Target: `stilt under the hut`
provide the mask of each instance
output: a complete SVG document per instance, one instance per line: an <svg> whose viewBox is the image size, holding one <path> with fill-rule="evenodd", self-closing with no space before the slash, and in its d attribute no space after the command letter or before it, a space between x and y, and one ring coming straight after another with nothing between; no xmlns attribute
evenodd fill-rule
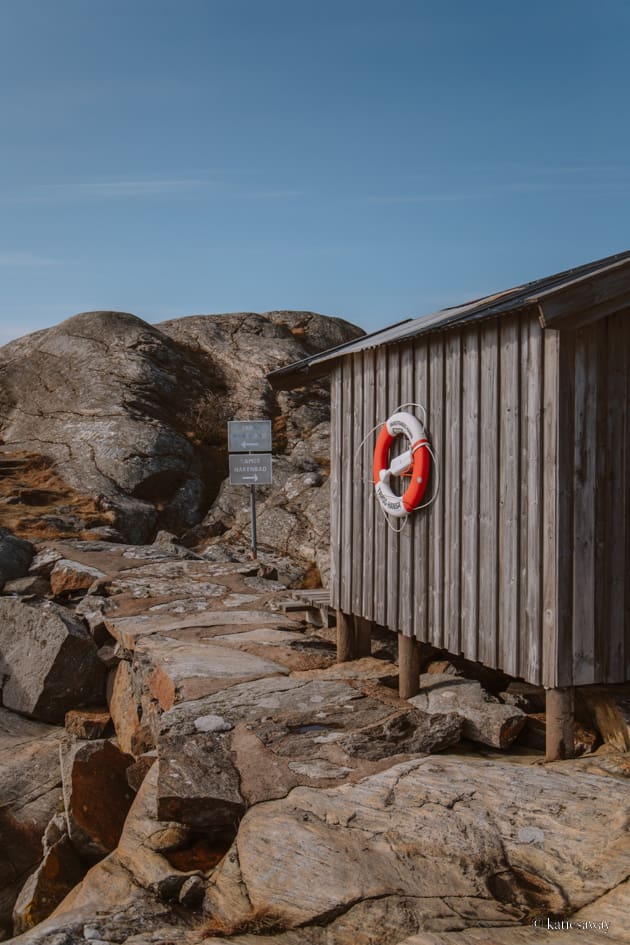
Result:
<svg viewBox="0 0 630 945"><path fill-rule="evenodd" d="M336 615L337 639L337 662L344 662L371 655L372 622L364 618L348 614L338 609Z"/></svg>
<svg viewBox="0 0 630 945"><path fill-rule="evenodd" d="M563 688L551 688L546 690L546 761L554 761L572 757L573 751L574 729L574 690L572 686Z"/></svg>
<svg viewBox="0 0 630 945"><path fill-rule="evenodd" d="M355 643L356 655L359 658L371 655L372 621L362 617L354 616Z"/></svg>
<svg viewBox="0 0 630 945"><path fill-rule="evenodd" d="M399 632L398 637L399 694L401 698L408 699L418 694L420 689L419 679L420 673L420 650L416 638L406 636Z"/></svg>
<svg viewBox="0 0 630 945"><path fill-rule="evenodd" d="M337 662L345 662L350 661L356 658L355 647L355 642L354 625L352 616L340 610L337 610L336 616Z"/></svg>

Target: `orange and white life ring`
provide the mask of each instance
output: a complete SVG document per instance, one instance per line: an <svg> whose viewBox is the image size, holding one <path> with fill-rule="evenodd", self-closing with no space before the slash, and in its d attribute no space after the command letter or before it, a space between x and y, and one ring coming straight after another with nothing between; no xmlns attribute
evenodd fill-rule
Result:
<svg viewBox="0 0 630 945"><path fill-rule="evenodd" d="M426 488L430 466L430 456L429 445L422 423L412 414L402 411L393 414L384 424L378 436L374 451L373 474L376 495L382 507L387 514L397 518L401 518L417 509L421 504ZM397 435L403 435L409 440L409 448L401 455L389 460L389 451ZM393 491L390 482L391 476L410 476L410 482L403 495L399 496Z"/></svg>

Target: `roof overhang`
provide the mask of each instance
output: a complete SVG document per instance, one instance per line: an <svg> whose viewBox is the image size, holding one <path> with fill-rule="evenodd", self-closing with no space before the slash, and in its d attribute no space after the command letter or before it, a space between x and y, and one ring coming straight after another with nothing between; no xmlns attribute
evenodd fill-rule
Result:
<svg viewBox="0 0 630 945"><path fill-rule="evenodd" d="M530 300L538 306L541 325L545 328L575 330L622 311L630 308L630 258L626 258L596 272L568 282L558 288L542 292L532 296Z"/></svg>
<svg viewBox="0 0 630 945"><path fill-rule="evenodd" d="M344 358L362 351L404 342L429 334L446 331L505 315L527 312L536 313L544 329L574 330L630 308L630 250L622 253L459 306L404 321L319 353L271 372L267 377L275 389L295 389L330 374L336 364Z"/></svg>

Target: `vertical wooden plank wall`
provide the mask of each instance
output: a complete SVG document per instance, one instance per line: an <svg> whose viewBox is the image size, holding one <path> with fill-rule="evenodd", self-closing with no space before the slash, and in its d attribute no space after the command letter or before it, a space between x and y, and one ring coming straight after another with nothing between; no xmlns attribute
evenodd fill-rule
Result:
<svg viewBox="0 0 630 945"><path fill-rule="evenodd" d="M479 443L480 486L479 495L479 600L478 659L489 666L496 667L498 659L498 576L497 572L498 552L498 514L499 432L500 337L498 321L490 321L480 327L480 398Z"/></svg>
<svg viewBox="0 0 630 945"><path fill-rule="evenodd" d="M572 648L573 652L572 682L578 685L590 682L593 677L594 663L594 634L596 606L595 558L596 554L595 531L596 525L597 449L599 445L597 424L598 402L602 392L597 367L597 349L600 332L598 325L579 331L576 336L574 363L574 379L575 386L573 472L574 480L573 517L573 594L572 611L574 615ZM566 653L568 667L572 657Z"/></svg>
<svg viewBox="0 0 630 945"><path fill-rule="evenodd" d="M607 678L615 672L620 682L630 677L630 530L627 526L630 514L630 459L628 442L630 419L628 404L630 396L630 383L628 375L630 337L626 327L626 315L616 315L609 322L608 367L607 440L606 449L609 460L605 484L606 504L604 510L605 521L609 523L609 532L605 539L609 545L608 612L609 634L598 633L596 658ZM621 443L625 445L624 449L614 448Z"/></svg>
<svg viewBox="0 0 630 945"><path fill-rule="evenodd" d="M428 418L428 425L431 442L437 458L439 468L440 484L436 500L427 512L428 526L428 584L426 590L428 598L428 621L426 641L437 647L443 647L445 638L444 629L444 564L445 552L444 529L445 503L445 472L448 460L446 452L445 421L445 335L437 334L430 337L428 343L428 364L430 411ZM418 527L415 520L414 527Z"/></svg>
<svg viewBox="0 0 630 945"><path fill-rule="evenodd" d="M476 329L466 331L463 341L462 396L462 505L461 528L462 565L461 616L462 650L468 653L470 659L478 659L479 641L478 637L479 615L479 580L481 552L479 542L480 477L480 330Z"/></svg>
<svg viewBox="0 0 630 945"><path fill-rule="evenodd" d="M559 544L559 522L565 520L558 473L561 451L560 429L567 425L567 421L572 415L572 403L562 388L560 374L560 332L551 329L544 334L543 405L543 451L542 476L543 480L542 549L543 578L542 595L542 684L551 688L559 685L557 669L560 627L562 623L562 596L567 596L566 582L559 584L559 573L561 566L558 551L560 546L564 544L564 533ZM566 578L566 568L562 568L563 578Z"/></svg>
<svg viewBox="0 0 630 945"><path fill-rule="evenodd" d="M332 487L332 603L346 611L534 682L551 686L621 681L630 675L630 537L626 522L630 497L630 380L630 330L621 314L574 333L542 330L535 315L514 315L351 356L336 369L333 381ZM389 529L370 487L374 432L354 463L357 448L369 429L387 418L401 402L423 403L428 411L427 431L438 456L440 485L437 501L411 516L399 535Z"/></svg>
<svg viewBox="0 0 630 945"><path fill-rule="evenodd" d="M372 458L376 432L370 433L376 425L376 359L374 350L367 350L363 354L364 392L364 424L359 442L365 438L365 441L359 453L355 475L361 476L364 485L363 500L363 551L362 598L360 615L370 620L375 620L374 587L375 559L373 539L374 534L375 516L379 514L373 499L372 480Z"/></svg>
<svg viewBox="0 0 630 945"><path fill-rule="evenodd" d="M387 601L387 557L388 527L385 519L372 494L371 501L375 503L374 520L374 538L372 544L372 553L374 557L374 585L372 590L374 605L374 620L378 624L386 627ZM375 355L376 361L376 414L375 423L382 423L397 404L396 393L391 398L388 394L388 349L378 348ZM372 437L372 445L376 441ZM375 436L379 434L376 430Z"/></svg>
<svg viewBox="0 0 630 945"><path fill-rule="evenodd" d="M462 338L460 332L453 332L446 335L445 354L445 373L444 412L445 430L443 471L444 493L444 519L443 530L444 552L444 646L449 652L457 653L461 652L460 629L460 589L462 564L461 557L461 510L462 471L461 442Z"/></svg>
<svg viewBox="0 0 630 945"><path fill-rule="evenodd" d="M629 394L630 346L629 313L622 313L560 336L562 373L570 417L560 431L559 490L566 523L559 533L557 550L560 587L567 588L571 598L561 600L556 672L559 685L581 685L622 682L630 677L630 543L628 515L630 492Z"/></svg>
<svg viewBox="0 0 630 945"><path fill-rule="evenodd" d="M331 563L330 580L331 604L337 609L341 607L341 586L343 579L343 561L341 535L343 506L341 490L342 486L342 475L341 471L343 432L342 420L344 411L341 367L337 366L331 377L331 441L330 450L331 530Z"/></svg>
<svg viewBox="0 0 630 945"><path fill-rule="evenodd" d="M415 572L415 545L416 529L407 525L401 529L399 540L398 593L399 604L398 627L406 636L414 636L414 611L417 601L414 584ZM416 402L415 385L414 346L408 343L401 351L400 358L400 403L406 411L410 411L421 417L420 411L412 405Z"/></svg>
<svg viewBox="0 0 630 945"><path fill-rule="evenodd" d="M403 520L389 520L386 524L386 543L377 553L386 554L387 569L386 582L386 605L384 625L393 629L399 630L399 549L401 541L401 534L400 530L403 526ZM400 404L400 356L401 350L399 346L394 346L387 350L387 372L386 393L388 406L378 419L384 421ZM377 512L380 517L384 518L379 508Z"/></svg>
<svg viewBox="0 0 630 945"><path fill-rule="evenodd" d="M429 626L429 559L430 555L429 534L433 505L427 505L426 509L419 512L411 530L413 537L413 595L411 620L408 633L415 635L419 640L427 641L430 637ZM413 365L414 401L425 408L426 417L419 411L419 416L427 425L426 431L432 443L435 444L435 435L431 423L429 348L428 340L422 339L415 342L412 349ZM432 462L428 486L422 503L430 503L439 485L439 471Z"/></svg>
<svg viewBox="0 0 630 945"><path fill-rule="evenodd" d="M353 572L352 567L355 523L354 494L354 469L353 456L356 426L354 419L353 359L345 359L341 368L342 400L343 404L342 427L343 434L341 456L341 471L342 475L340 495L342 507L341 547L342 551L342 577L340 591L340 609L348 614L352 614L352 586Z"/></svg>
<svg viewBox="0 0 630 945"><path fill-rule="evenodd" d="M351 479L353 520L350 551L352 574L352 614L361 615L363 599L362 589L364 560L369 556L364 554L363 514L364 502L364 481L365 477L362 473L359 453L364 429L369 429L365 424L365 375L363 354L359 353L349 363L352 368L353 402L352 430L353 436L351 442L346 442L345 449L352 453L352 475Z"/></svg>
<svg viewBox="0 0 630 945"><path fill-rule="evenodd" d="M521 576L519 558L521 522L520 431L526 415L521 408L520 367L520 320L513 317L499 321L499 481L498 485L499 519L498 574L498 663L500 668L512 675L519 675L520 640L519 603ZM532 377L530 383L540 383L539 378Z"/></svg>
<svg viewBox="0 0 630 945"><path fill-rule="evenodd" d="M537 322L525 320L521 325L521 403L524 414L521 426L520 458L521 480L520 577L521 589L519 604L520 643L519 666L527 668L526 678L535 677L542 662L542 639L543 633L542 604L543 582L543 481L544 459L543 423L544 413L544 354L543 335ZM543 379L540 384L530 382L535 375ZM532 456L542 456L542 462L530 462ZM555 412L555 404L550 408Z"/></svg>

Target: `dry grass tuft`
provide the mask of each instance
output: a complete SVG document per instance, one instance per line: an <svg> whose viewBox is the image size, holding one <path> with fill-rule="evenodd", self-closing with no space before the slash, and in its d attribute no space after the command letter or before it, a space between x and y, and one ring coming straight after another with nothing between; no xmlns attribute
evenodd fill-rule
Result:
<svg viewBox="0 0 630 945"><path fill-rule="evenodd" d="M1 452L0 457L0 525L9 529L16 535L33 541L52 540L71 537L87 539L93 537L91 529L113 524L115 517L113 512L102 510L94 498L80 494L60 478L56 471L54 462L50 457L28 452ZM73 516L82 521L86 527L79 531L63 527L61 523L46 520L46 516L60 517Z"/></svg>
<svg viewBox="0 0 630 945"><path fill-rule="evenodd" d="M301 589L308 590L321 588L322 586L321 574L315 562L310 562L307 568L305 575L302 579L296 586L297 589Z"/></svg>
<svg viewBox="0 0 630 945"><path fill-rule="evenodd" d="M288 927L285 920L273 913L267 909L260 909L250 914L247 918L235 923L229 923L217 917L212 918L202 930L208 938L242 934L260 935L265 934L278 934L286 931Z"/></svg>

